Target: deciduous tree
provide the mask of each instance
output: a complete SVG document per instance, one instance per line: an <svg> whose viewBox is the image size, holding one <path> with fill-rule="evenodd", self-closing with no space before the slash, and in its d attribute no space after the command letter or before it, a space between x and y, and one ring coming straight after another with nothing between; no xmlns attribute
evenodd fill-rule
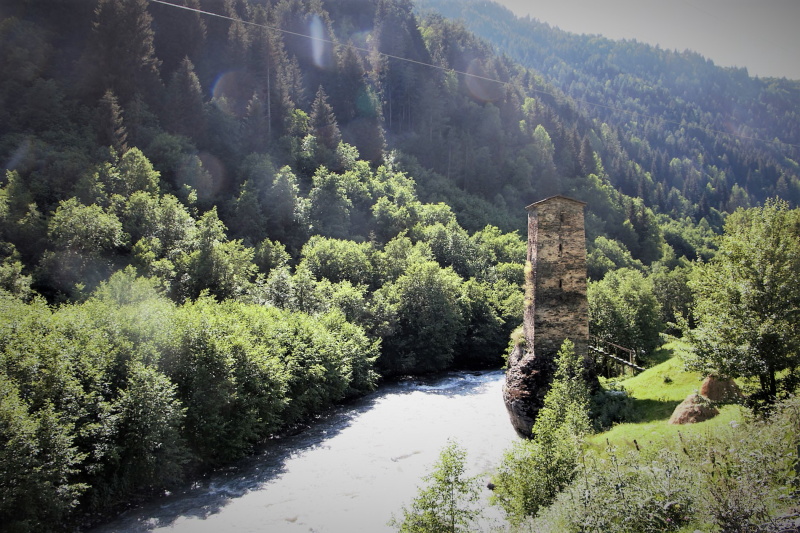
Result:
<svg viewBox="0 0 800 533"><path fill-rule="evenodd" d="M800 362L800 243L800 209L790 210L786 201L772 200L762 207L738 210L728 218L718 254L708 263L699 266L690 284L697 298L693 313L698 326L687 335L692 344L694 357L689 366L705 373L729 377L741 376L759 378L763 393L773 397L778 391L778 372L787 369L794 371Z"/></svg>
<svg viewBox="0 0 800 533"><path fill-rule="evenodd" d="M394 516L390 524L402 533L451 533L475 531L479 529L478 521L483 514L478 504L480 483L477 477L467 477L466 472L466 452L456 442L450 441L440 453L438 461L434 464L432 472L423 478L428 485L420 489L410 508L403 507L402 520Z"/></svg>

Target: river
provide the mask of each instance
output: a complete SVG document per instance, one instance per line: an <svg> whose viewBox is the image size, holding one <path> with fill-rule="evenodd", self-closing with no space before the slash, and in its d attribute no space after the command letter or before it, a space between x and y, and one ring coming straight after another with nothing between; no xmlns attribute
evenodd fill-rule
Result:
<svg viewBox="0 0 800 533"><path fill-rule="evenodd" d="M252 457L225 471L216 473L186 488L127 512L112 522L95 529L93 533L160 531L197 532L311 532L328 533L393 531L386 522L413 499L424 475L428 473L448 439L455 439L467 452L468 474L482 476L483 485L504 451L517 437L510 423L502 398L503 373L498 371L476 373L458 372L435 378L410 380L383 386L378 391L334 411L299 434L277 440Z"/></svg>

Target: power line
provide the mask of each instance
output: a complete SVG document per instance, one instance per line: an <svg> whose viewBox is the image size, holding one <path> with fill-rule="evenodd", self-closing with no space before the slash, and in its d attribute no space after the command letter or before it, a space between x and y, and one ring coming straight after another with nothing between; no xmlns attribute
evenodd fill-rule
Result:
<svg viewBox="0 0 800 533"><path fill-rule="evenodd" d="M351 43L340 43L329 39L301 33L266 24L258 23L169 2L164 0L149 0L150 2L185 10L234 22L304 38L324 44L328 44L335 47L345 47L367 54L376 54L383 57L413 64L427 67L449 73L498 84L504 86L512 86L512 83L489 77L445 67L426 62L373 50L357 46ZM684 123L657 116L590 101L570 96L570 99L579 104L600 108L637 117L663 121L665 123L683 127ZM800 148L800 146L778 140L767 140L756 137L737 134L715 129L702 128L706 131L739 139L756 142ZM528 91L556 99L559 95L529 87Z"/></svg>

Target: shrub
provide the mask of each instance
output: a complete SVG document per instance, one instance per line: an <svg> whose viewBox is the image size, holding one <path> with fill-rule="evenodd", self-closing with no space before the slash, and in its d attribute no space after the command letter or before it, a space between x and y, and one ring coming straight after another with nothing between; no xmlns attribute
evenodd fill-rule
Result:
<svg viewBox="0 0 800 533"><path fill-rule="evenodd" d="M614 450L609 450L609 459L602 459L596 456L583 458L576 479L534 523L533 530L538 531L576 532L593 531L637 533L676 531L693 518L694 487L696 483L696 473L685 464L685 458L670 450L661 450L650 453L634 452L620 454Z"/></svg>
<svg viewBox="0 0 800 533"><path fill-rule="evenodd" d="M582 457L575 480L535 520L525 523L534 532L653 532L698 529L704 531L742 532L783 530L780 517L788 512L796 501L800 467L800 397L795 396L778 405L770 418L750 418L740 425L736 423L709 434L659 443L624 454L612 449L604 456L593 454Z"/></svg>
<svg viewBox="0 0 800 533"><path fill-rule="evenodd" d="M635 412L634 401L624 388L614 383L610 383L604 388L599 390L592 395L590 407L591 419L595 430L600 431L611 427L615 424L633 420L635 416Z"/></svg>

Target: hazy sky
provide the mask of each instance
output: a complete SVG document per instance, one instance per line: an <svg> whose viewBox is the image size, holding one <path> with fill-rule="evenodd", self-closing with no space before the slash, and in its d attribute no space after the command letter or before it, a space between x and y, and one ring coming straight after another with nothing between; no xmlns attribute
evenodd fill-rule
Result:
<svg viewBox="0 0 800 533"><path fill-rule="evenodd" d="M746 67L750 75L784 77L800 81L800 0L494 0L506 6L519 16L527 15L565 30L577 33L600 34L612 39L633 39L651 44L658 44L664 49L693 50L712 60L718 66Z"/></svg>

